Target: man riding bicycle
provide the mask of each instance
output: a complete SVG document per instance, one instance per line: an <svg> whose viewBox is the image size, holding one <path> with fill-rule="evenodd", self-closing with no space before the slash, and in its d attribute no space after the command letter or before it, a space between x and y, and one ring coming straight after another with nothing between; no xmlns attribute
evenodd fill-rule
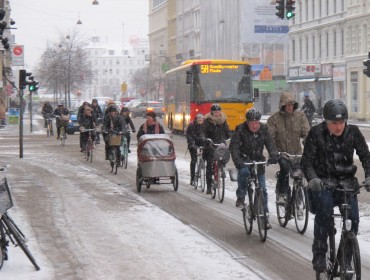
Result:
<svg viewBox="0 0 370 280"><path fill-rule="evenodd" d="M261 113L255 108L250 108L246 114L246 121L243 123L237 126L231 140L229 148L233 161L238 171L238 188L236 191L237 198L236 207L240 207L243 206L247 190L247 179L250 175L250 167L245 165L244 162L261 161L266 161L263 152L265 146L270 156L269 163L277 163L278 158L278 154L273 140L267 129L267 125L260 123ZM266 188L265 175L265 168L263 165L259 165L257 170L259 183L263 191L266 214L269 214L268 205L268 196ZM266 224L267 230L272 227L267 219Z"/></svg>
<svg viewBox="0 0 370 280"><path fill-rule="evenodd" d="M314 239L312 248L313 256L313 269L319 272L326 270L326 253L328 249L327 243L328 233L331 225L328 223L334 206L337 206L343 202L344 194L329 187L331 185L353 189L360 187L355 174L358 168L354 165L353 156L355 151L363 165L365 176L365 185L370 188L370 154L367 143L364 137L357 126L347 124L348 114L347 108L343 101L337 99L333 99L326 102L323 109L323 116L325 121L311 128L305 142L303 154L301 161L301 166L307 180L310 191L311 212L315 213L314 234ZM359 214L357 194L349 200L350 210L349 217L352 221L351 226L352 231L357 235L359 224Z"/></svg>
<svg viewBox="0 0 370 280"><path fill-rule="evenodd" d="M125 107L124 106L121 110L120 114L124 118L126 125L126 127L127 129L129 125L133 134L134 132L135 134L136 130L132 120L130 116L130 112L129 108ZM129 131L126 132L125 136L127 140L128 149L128 153L132 152L129 150L130 144L131 137Z"/></svg>
<svg viewBox="0 0 370 280"><path fill-rule="evenodd" d="M56 109L54 111L54 116L58 116L58 118L56 118L57 136L57 139L61 138L60 137L60 133L62 125L66 131L68 124L69 117L69 113L68 109L64 108L64 104L60 103ZM66 119L63 119L64 118Z"/></svg>
<svg viewBox="0 0 370 280"><path fill-rule="evenodd" d="M48 101L45 101L42 108L41 113L43 117L45 122L44 124L44 128L48 127L47 126L47 116L53 114L53 108Z"/></svg>
<svg viewBox="0 0 370 280"><path fill-rule="evenodd" d="M104 118L103 126L105 146L105 160L109 160L109 152L111 147L109 144L109 138L115 131L115 133L124 132L126 131L126 124L122 116L118 113L117 108L116 106L111 106L108 110L108 111ZM118 149L118 153L120 153L120 149ZM118 154L118 158L120 158L120 154Z"/></svg>
<svg viewBox="0 0 370 280"><path fill-rule="evenodd" d="M211 107L211 112L205 115L204 127L204 131L205 137L211 139L215 144L219 144L224 142L230 138L231 134L227 123L227 119L226 115L221 110L221 106L218 104L213 104ZM207 190L206 194L212 194L212 185L213 165L214 149L211 143L207 142L205 144L204 156L207 163L206 172Z"/></svg>

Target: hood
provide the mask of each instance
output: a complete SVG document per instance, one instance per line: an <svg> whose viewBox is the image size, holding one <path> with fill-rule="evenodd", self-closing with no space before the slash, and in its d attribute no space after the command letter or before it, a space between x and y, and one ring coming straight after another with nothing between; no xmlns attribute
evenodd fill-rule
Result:
<svg viewBox="0 0 370 280"><path fill-rule="evenodd" d="M294 97L292 93L285 92L280 96L279 107L280 111L284 111L284 107L287 103L294 102L294 109L295 111L298 107L298 103L294 98Z"/></svg>
<svg viewBox="0 0 370 280"><path fill-rule="evenodd" d="M205 116L205 120L208 120L211 124L222 125L224 122L225 124L226 118L226 114L222 112L221 113L220 117L216 118L215 116L210 113L207 113Z"/></svg>

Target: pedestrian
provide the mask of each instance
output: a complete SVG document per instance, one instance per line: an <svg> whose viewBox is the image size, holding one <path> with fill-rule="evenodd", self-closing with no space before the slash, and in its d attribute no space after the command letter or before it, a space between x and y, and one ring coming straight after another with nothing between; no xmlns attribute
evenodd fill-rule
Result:
<svg viewBox="0 0 370 280"><path fill-rule="evenodd" d="M273 114L268 118L267 123L268 129L274 141L278 152L284 152L296 155L302 155L302 150L301 139L305 139L310 128L307 118L303 112L297 111L298 106L298 102L294 100L293 94L286 92L281 95L279 103L279 111ZM290 189L289 184L289 175L291 168L290 161L284 157L280 157L279 161L280 169L276 185L277 203L285 204Z"/></svg>
<svg viewBox="0 0 370 280"><path fill-rule="evenodd" d="M301 109L302 112L304 112L308 120L310 127L312 126L312 122L314 114L316 111L316 109L311 99L310 100L309 92L304 91L304 103Z"/></svg>
<svg viewBox="0 0 370 280"><path fill-rule="evenodd" d="M329 187L332 185L341 188L348 188L355 189L359 187L358 181L355 175L357 168L354 164L354 151L358 156L364 169L365 177L365 186L370 189L370 153L366 140L356 125L347 124L348 112L346 105L342 100L336 99L328 100L324 105L323 112L324 122L312 127L305 141L303 155L301 161L301 166L308 183L311 211L315 214L314 231L314 238L312 247L313 257L312 261L314 270L321 272L326 269L326 253L328 249L327 241L328 233L332 226L329 222L333 207L339 205L343 202L344 196L343 192L337 191ZM348 202L350 211L348 219L351 220L350 226L352 231L357 235L359 224L359 213L357 195L353 195Z"/></svg>

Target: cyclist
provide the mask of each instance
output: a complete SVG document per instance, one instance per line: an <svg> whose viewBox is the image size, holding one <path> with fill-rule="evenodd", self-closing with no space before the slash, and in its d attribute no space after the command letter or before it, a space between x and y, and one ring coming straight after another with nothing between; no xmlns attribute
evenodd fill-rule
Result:
<svg viewBox="0 0 370 280"><path fill-rule="evenodd" d="M93 114L93 109L89 106L85 106L83 112L84 110L84 112L80 119L81 129L80 127L81 130L86 129L94 129L96 126L96 119L94 115ZM82 131L81 136L82 146L84 151L87 142L88 140L89 134ZM91 135L91 137L94 144L95 138L95 133L94 131Z"/></svg>
<svg viewBox="0 0 370 280"><path fill-rule="evenodd" d="M44 123L44 128L48 127L47 126L47 118L46 120L47 115L51 115L53 112L53 108L48 101L45 101L42 108L41 112L45 122ZM53 135L53 130L51 134Z"/></svg>
<svg viewBox="0 0 370 280"><path fill-rule="evenodd" d="M67 116L69 119L69 113L68 109L64 108L64 104L62 103L60 103L54 111L54 116L59 116L59 118L56 118L57 135L57 139L60 139L60 131L62 126L63 126L65 130L65 132L68 125L68 120L61 120L62 116Z"/></svg>
<svg viewBox="0 0 370 280"><path fill-rule="evenodd" d="M163 126L156 120L156 113L152 111L150 111L146 113L147 119L145 123L141 125L138 131L137 135L137 139L138 141L140 137L145 134L165 134Z"/></svg>
<svg viewBox="0 0 370 280"><path fill-rule="evenodd" d="M103 113L100 106L99 105L97 99L92 99L91 106L92 110L93 108L93 113L98 123L98 120L103 118ZM100 133L98 132L96 132L96 144L100 144Z"/></svg>
<svg viewBox="0 0 370 280"><path fill-rule="evenodd" d="M281 95L279 105L279 111L271 115L267 120L267 124L269 132L273 138L278 152L286 152L290 154L302 154L302 149L300 139L304 139L307 135L310 128L307 118L303 112L297 111L298 105L291 93L286 92ZM291 169L290 161L282 156L279 160L280 169L276 187L276 192L278 196L277 202L284 204L286 201L289 188L289 173Z"/></svg>
<svg viewBox="0 0 370 280"><path fill-rule="evenodd" d="M332 209L342 203L344 194L326 186L334 185L338 185L344 188L358 188L358 182L355 176L357 168L354 164L353 157L355 151L363 165L365 176L365 183L368 188L370 185L370 154L366 140L356 125L347 125L348 111L344 102L338 99L333 99L326 102L323 109L324 122L312 127L305 141L303 156L301 160L301 166L307 180L310 193L311 211L315 213L314 234L314 239L312 248L313 256L313 269L320 272L326 269L326 259L328 231L330 227L329 221ZM349 216L352 222L351 230L357 235L359 223L359 213L357 196L353 196L349 202L351 210Z"/></svg>
<svg viewBox="0 0 370 280"><path fill-rule="evenodd" d="M197 146L199 146L203 145L204 133L204 115L202 114L197 114L196 117L192 123L191 121L186 131L186 135L189 152L191 157L190 168L190 174L191 176L190 185L194 186L196 185L195 174L195 168L197 160Z"/></svg>
<svg viewBox="0 0 370 280"><path fill-rule="evenodd" d="M135 127L132 120L130 116L130 112L129 108L125 107L123 107L120 113L124 119L128 129L128 126L130 126L132 132L135 133L136 131ZM128 131L125 135L127 140L128 147L128 151L129 153L131 152L129 148L130 146L130 141L131 139L130 134Z"/></svg>
<svg viewBox="0 0 370 280"><path fill-rule="evenodd" d="M86 101L84 101L82 105L78 108L77 117L77 122L79 123L80 127L82 126L81 119L84 114L84 108L91 105ZM83 152L83 136L81 132L80 135L79 139L80 143L80 151Z"/></svg>
<svg viewBox="0 0 370 280"><path fill-rule="evenodd" d="M211 139L214 143L219 144L226 141L231 136L228 124L227 125L226 114L223 113L220 104L213 104L210 109L210 112L205 115L204 127L204 131L205 137ZM204 152L205 159L207 163L206 172L207 190L206 194L212 194L212 185L213 163L214 147L208 142L206 142Z"/></svg>
<svg viewBox="0 0 370 280"><path fill-rule="evenodd" d="M312 101L309 96L309 92L304 91L304 103L301 109L302 112L304 112L308 120L310 126L311 128L312 124L313 116L316 111L316 109Z"/></svg>
<svg viewBox="0 0 370 280"><path fill-rule="evenodd" d="M103 127L104 134L105 148L105 160L109 160L109 150L110 152L109 138L112 134L114 132L125 132L126 128L126 124L122 116L118 113L117 108L117 106L110 106L107 113L104 118ZM120 149L118 149L118 152L120 152Z"/></svg>
<svg viewBox="0 0 370 280"><path fill-rule="evenodd" d="M267 129L267 125L260 123L261 113L255 108L250 108L246 114L246 121L243 123L237 126L231 140L229 148L234 163L238 171L238 187L236 191L237 200L236 201L236 207L240 207L243 206L247 190L247 179L250 175L250 171L249 167L244 165L244 162L261 161L265 161L265 156L262 154L265 146L270 156L269 163L277 163L278 159L278 154L273 140ZM265 175L265 168L263 165L259 165L257 170L258 174L258 179L264 195L265 209L268 216L269 212L268 207L268 196L266 188ZM266 228L268 229L272 227L267 219Z"/></svg>

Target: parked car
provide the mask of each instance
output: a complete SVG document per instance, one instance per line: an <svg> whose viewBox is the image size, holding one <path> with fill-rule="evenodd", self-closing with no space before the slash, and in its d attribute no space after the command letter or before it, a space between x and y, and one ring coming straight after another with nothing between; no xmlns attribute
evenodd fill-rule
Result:
<svg viewBox="0 0 370 280"><path fill-rule="evenodd" d="M146 117L146 113L149 111L151 111L155 112L158 117L163 118L164 114L164 108L162 103L161 102L153 101L144 101L146 102L142 102L135 107L133 107L130 109L132 118L139 117Z"/></svg>
<svg viewBox="0 0 370 280"><path fill-rule="evenodd" d="M78 122L77 121L78 108L71 112L70 113L70 117L68 125L66 130L67 134L71 135L75 133L75 132L79 132L80 126Z"/></svg>

